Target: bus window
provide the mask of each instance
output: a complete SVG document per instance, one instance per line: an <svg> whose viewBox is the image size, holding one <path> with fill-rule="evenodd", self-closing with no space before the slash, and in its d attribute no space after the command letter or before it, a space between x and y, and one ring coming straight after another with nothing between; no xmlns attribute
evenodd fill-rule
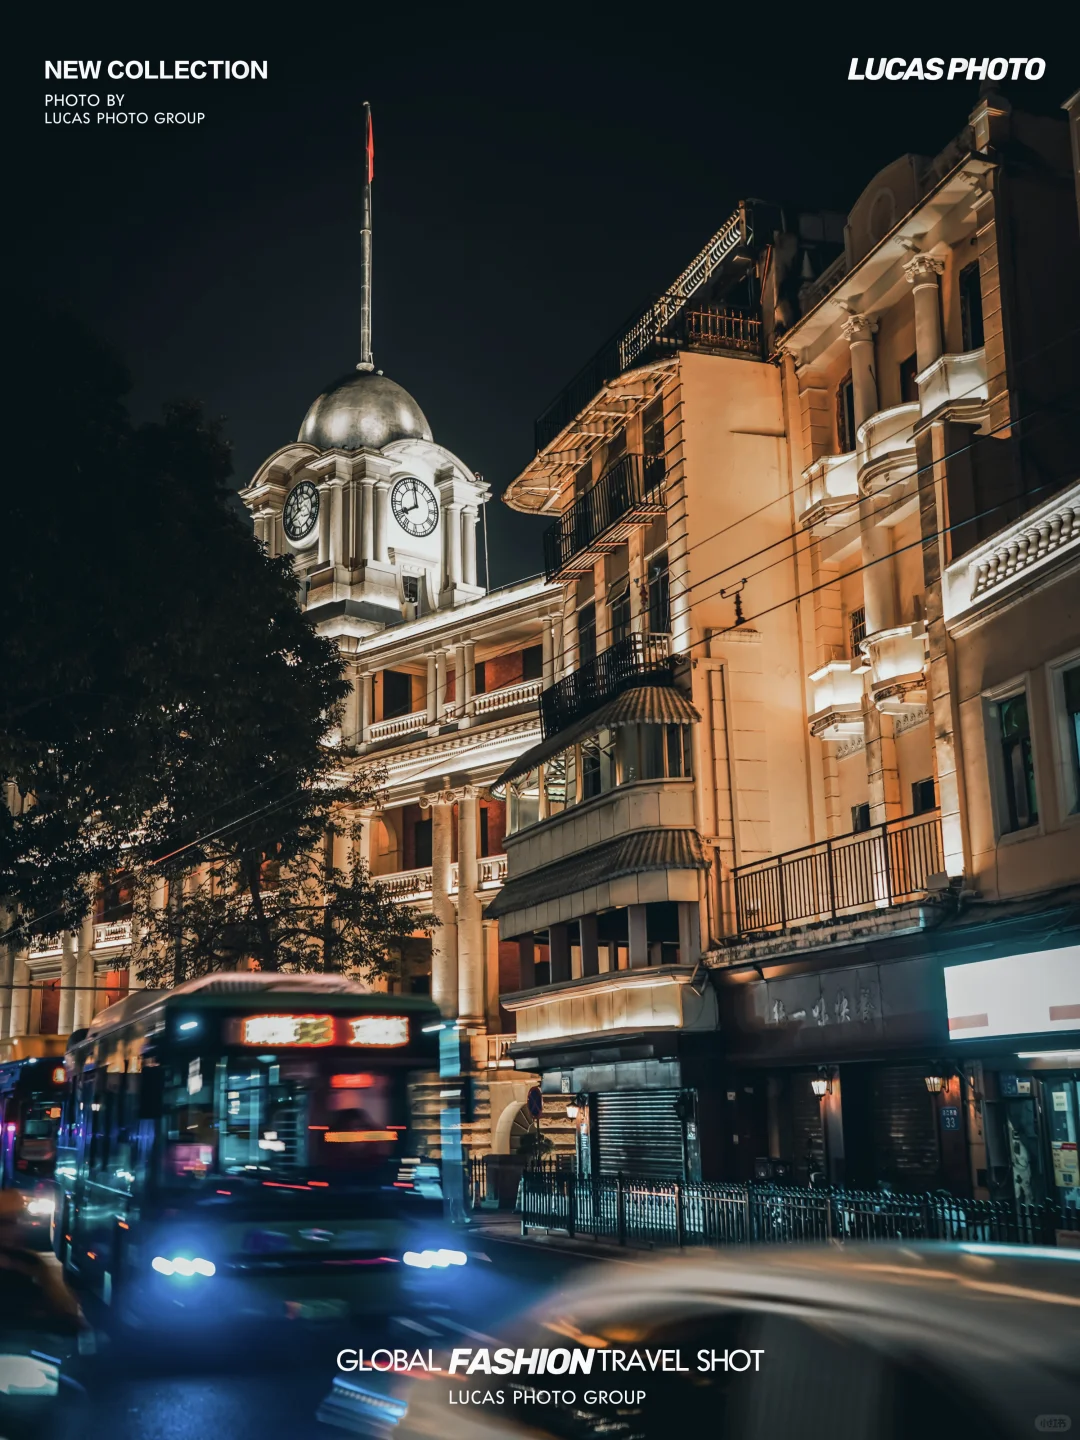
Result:
<svg viewBox="0 0 1080 1440"><path fill-rule="evenodd" d="M182 1180L201 1179L213 1168L217 1138L214 1125L213 1078L213 1061L197 1056L184 1068L172 1070L164 1087L163 1108L165 1132L164 1163L166 1183Z"/></svg>

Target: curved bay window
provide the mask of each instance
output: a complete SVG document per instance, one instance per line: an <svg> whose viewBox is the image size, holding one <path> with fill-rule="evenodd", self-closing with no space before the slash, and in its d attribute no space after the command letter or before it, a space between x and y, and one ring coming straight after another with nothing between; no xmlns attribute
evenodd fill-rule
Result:
<svg viewBox="0 0 1080 1440"><path fill-rule="evenodd" d="M508 834L613 790L639 781L692 778L691 725L634 723L601 730L547 760L543 765L507 784Z"/></svg>

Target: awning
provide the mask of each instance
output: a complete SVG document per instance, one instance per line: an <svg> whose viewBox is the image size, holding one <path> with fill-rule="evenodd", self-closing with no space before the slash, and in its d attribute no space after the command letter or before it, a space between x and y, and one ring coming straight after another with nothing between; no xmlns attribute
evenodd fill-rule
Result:
<svg viewBox="0 0 1080 1440"><path fill-rule="evenodd" d="M669 869L707 869L698 831L690 828L664 828L633 832L573 854L561 860L507 881L488 907L486 914L492 918L537 905L627 875Z"/></svg>
<svg viewBox="0 0 1080 1440"><path fill-rule="evenodd" d="M578 740L601 729L639 723L658 724L688 724L701 720L698 712L682 692L672 687L651 685L631 688L613 699L605 702L589 715L521 754L498 778L495 784L502 785L534 769L540 764L576 744Z"/></svg>

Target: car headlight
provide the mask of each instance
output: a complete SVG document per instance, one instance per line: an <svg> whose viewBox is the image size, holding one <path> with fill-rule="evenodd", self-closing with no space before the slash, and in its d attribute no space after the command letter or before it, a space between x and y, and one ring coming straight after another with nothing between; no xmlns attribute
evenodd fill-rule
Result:
<svg viewBox="0 0 1080 1440"><path fill-rule="evenodd" d="M55 1211L55 1199L47 1197L36 1197L27 1199L26 1205L27 1213L33 1216L52 1216Z"/></svg>
<svg viewBox="0 0 1080 1440"><path fill-rule="evenodd" d="M57 1395L59 1390L59 1369L57 1365L32 1355L0 1355L0 1394L11 1396L30 1396L51 1397Z"/></svg>

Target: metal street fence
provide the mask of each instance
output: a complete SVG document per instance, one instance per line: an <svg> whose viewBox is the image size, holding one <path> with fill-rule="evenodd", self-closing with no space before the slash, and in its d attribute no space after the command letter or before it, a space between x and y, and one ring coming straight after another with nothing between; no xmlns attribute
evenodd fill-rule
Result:
<svg viewBox="0 0 1080 1440"><path fill-rule="evenodd" d="M1036 1205L964 1199L943 1192L912 1194L759 1185L652 1181L626 1176L582 1177L566 1169L542 1166L525 1171L518 1195L522 1228L561 1230L570 1235L614 1240L621 1245L670 1246L792 1243L837 1240L959 1241L1055 1246L1059 1230L1080 1233L1080 1210L1046 1201Z"/></svg>

